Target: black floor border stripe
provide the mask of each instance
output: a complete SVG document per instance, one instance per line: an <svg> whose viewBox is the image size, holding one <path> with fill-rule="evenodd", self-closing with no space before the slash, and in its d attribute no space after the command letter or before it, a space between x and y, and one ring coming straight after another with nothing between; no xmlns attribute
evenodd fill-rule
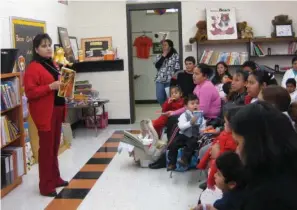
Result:
<svg viewBox="0 0 297 210"><path fill-rule="evenodd" d="M104 145L105 143L109 143L120 142L122 138L112 138L110 137L91 157L85 164L75 175L71 180L80 180L89 179L98 180L105 171L113 159L116 155L116 153L115 154L112 158L93 158L93 156L97 153L114 152L117 152L117 147L105 147ZM84 199L92 188L88 189L80 188L65 188L53 199L79 199L84 200ZM89 164L105 164L108 166L101 172L89 172L81 171L82 168ZM115 134L119 134L117 130L111 135ZM123 133L123 131L120 132Z"/></svg>

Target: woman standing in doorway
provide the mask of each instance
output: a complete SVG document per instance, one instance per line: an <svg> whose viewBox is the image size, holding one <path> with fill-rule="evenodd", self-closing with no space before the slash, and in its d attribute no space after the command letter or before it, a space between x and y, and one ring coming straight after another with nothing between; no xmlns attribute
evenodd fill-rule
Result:
<svg viewBox="0 0 297 210"><path fill-rule="evenodd" d="M28 99L30 114L37 128L39 137L39 149L38 153L39 159L39 186L40 194L46 196L55 197L57 194L55 188L69 185L68 182L63 180L60 175L57 156L60 143L61 130L62 122L64 121L65 113L65 99L57 96L58 90L60 86L59 77L59 72L53 62L52 57L52 49L51 47L52 41L48 34L38 34L33 41L33 59L25 71L24 82L25 92Z"/></svg>
<svg viewBox="0 0 297 210"><path fill-rule="evenodd" d="M168 94L171 79L175 72L179 70L180 70L179 56L176 50L172 41L168 39L167 39L163 41L162 45L163 53L157 56L155 64L155 66L157 70L157 74L155 79L156 85L156 96L158 101L161 106L165 102L167 98L169 93Z"/></svg>

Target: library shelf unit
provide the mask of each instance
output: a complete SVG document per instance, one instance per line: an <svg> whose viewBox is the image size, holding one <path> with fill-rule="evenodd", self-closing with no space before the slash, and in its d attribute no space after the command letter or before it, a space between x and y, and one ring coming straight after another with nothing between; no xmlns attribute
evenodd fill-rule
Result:
<svg viewBox="0 0 297 210"><path fill-rule="evenodd" d="M272 38L255 38L257 37L250 39L241 39L219 40L207 40L199 42L196 43L197 47L197 62L199 62L201 58L202 54L200 48L204 47L204 51L207 48L211 49L212 47L217 46L222 46L226 47L226 51L228 51L227 49L228 45L237 46L242 46L246 48L246 51L245 51L248 55L248 60L255 59L276 59L280 57L286 57L290 58L297 55L296 53L294 54L283 54L285 53L279 54L263 55L257 56L259 55L254 55L251 48L253 43L260 44L268 44L273 45L271 44L286 43L297 42L297 37ZM242 65L230 65L230 67L239 67ZM214 67L214 64L209 66Z"/></svg>
<svg viewBox="0 0 297 210"><path fill-rule="evenodd" d="M23 155L21 165L16 165L19 166L23 165L24 174L15 176L13 182L1 189L1 198L2 198L15 188L22 183L22 176L27 173L26 172L26 165L25 146L24 135L23 116L22 97L22 93L20 83L21 80L20 73L8 73L6 74L0 74L1 82L1 83L5 81L10 81L16 77L17 77L19 81L18 86L19 92L18 90L19 96L19 105L16 105L11 108L5 110L1 110L1 116L2 116L6 115L8 119L15 123L19 130L19 132L16 136L15 138L9 140L12 140L6 143L7 144L2 145L2 139L1 142L1 155L3 152L2 150L9 146L18 147L22 148L22 151ZM2 127L1 132L3 132L3 128ZM15 160L18 161L20 160ZM14 176L17 174L13 175Z"/></svg>

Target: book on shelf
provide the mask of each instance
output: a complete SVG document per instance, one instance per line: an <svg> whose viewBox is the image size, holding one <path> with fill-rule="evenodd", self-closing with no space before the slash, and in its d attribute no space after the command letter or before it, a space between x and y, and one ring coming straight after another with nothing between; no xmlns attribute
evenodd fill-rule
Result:
<svg viewBox="0 0 297 210"><path fill-rule="evenodd" d="M247 52L221 52L210 50L204 50L200 60L200 63L202 63L210 65L215 65L220 62L224 62L228 65L241 65L246 61L248 60L248 56Z"/></svg>
<svg viewBox="0 0 297 210"><path fill-rule="evenodd" d="M297 42L293 42L289 43L288 49L288 53L289 55L293 54L297 54Z"/></svg>
<svg viewBox="0 0 297 210"><path fill-rule="evenodd" d="M20 95L20 91L19 87L20 82L18 77L14 77L13 79L1 81L1 111L12 108L18 105L20 105L20 99L21 101Z"/></svg>
<svg viewBox="0 0 297 210"><path fill-rule="evenodd" d="M1 189L2 189L7 186L14 183L16 179L24 174L24 164L23 159L24 161L23 152L23 148L21 147L8 147L3 149L2 148L1 157Z"/></svg>
<svg viewBox="0 0 297 210"><path fill-rule="evenodd" d="M28 122L24 122L24 127L25 143L25 147L26 161L27 169L30 170L32 165L35 163L35 159L34 158L32 149L30 140L29 129L29 124Z"/></svg>
<svg viewBox="0 0 297 210"><path fill-rule="evenodd" d="M17 138L17 137L20 133L20 131L17 125L13 122L5 115L0 117L1 121L1 145L3 146L9 143Z"/></svg>
<svg viewBox="0 0 297 210"><path fill-rule="evenodd" d="M265 54L263 49L261 45L257 43L251 42L251 55L254 56L264 56Z"/></svg>

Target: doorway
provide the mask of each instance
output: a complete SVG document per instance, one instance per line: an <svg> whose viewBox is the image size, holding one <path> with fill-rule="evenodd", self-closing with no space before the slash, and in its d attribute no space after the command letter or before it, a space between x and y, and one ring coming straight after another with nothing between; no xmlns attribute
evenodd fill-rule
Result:
<svg viewBox="0 0 297 210"><path fill-rule="evenodd" d="M173 40L175 47L179 53L181 69L183 69L183 60L182 62L183 55L182 32L182 23L181 2L167 2L165 3L130 4L126 4L127 23L128 57L129 85L131 124L135 123L137 117L138 119L156 117L154 114L155 110L161 110L160 106L156 103L156 99L154 78L156 74L156 70L154 67L153 63L157 54L156 47L154 52L152 49L149 57L142 59L136 56L134 48L134 42L137 37L145 36L151 39L154 44L162 34L167 34L168 38ZM156 10L160 11L161 9L167 12L162 15L154 14ZM163 29L160 25L160 21L157 20L158 16L163 22ZM172 22L167 22L172 14ZM137 113L136 110L136 103L144 105L137 105ZM140 21L142 17L144 21ZM154 104L152 105L146 105L148 104Z"/></svg>

